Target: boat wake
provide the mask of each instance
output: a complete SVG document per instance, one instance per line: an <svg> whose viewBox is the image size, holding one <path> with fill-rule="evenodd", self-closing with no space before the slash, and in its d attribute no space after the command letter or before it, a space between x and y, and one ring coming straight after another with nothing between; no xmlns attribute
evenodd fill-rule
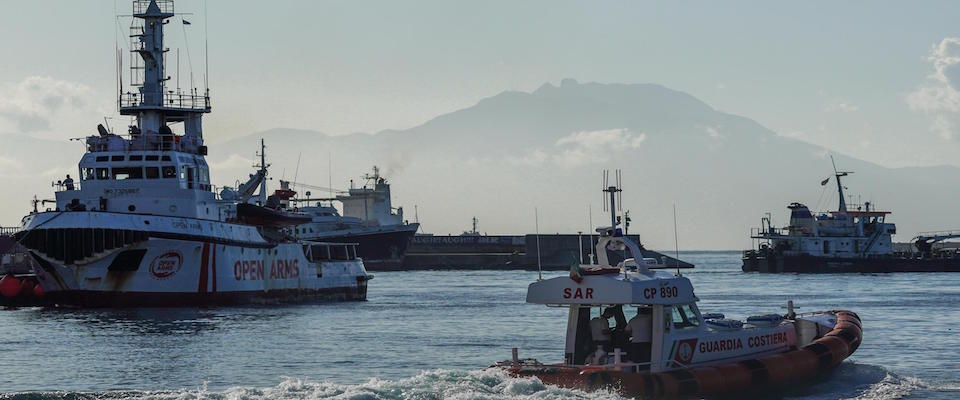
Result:
<svg viewBox="0 0 960 400"><path fill-rule="evenodd" d="M291 400L298 399L377 400L410 399L426 400L507 399L527 400L542 399L583 400L620 400L624 398L611 391L586 392L561 388L544 384L535 378L514 378L499 370L462 371L438 369L424 372L408 378L393 380L373 378L361 384L342 384L325 381L312 381L288 377L275 387L258 388L250 387L233 387L223 390L209 390L206 385L193 389L145 391L65 392L27 392L0 394L0 400ZM775 398L798 399L838 399L879 400L919 398L952 399L960 394L960 385L937 385L911 377L901 377L878 366L846 362L825 380Z"/></svg>
<svg viewBox="0 0 960 400"><path fill-rule="evenodd" d="M158 391L61 392L35 392L15 393L0 395L0 400L247 400L327 399L348 400L377 400L410 399L435 400L446 399L551 399L578 400L623 399L613 392L584 392L545 385L535 378L512 378L500 370L456 371L443 369L423 372L415 376L397 380L385 380L373 378L362 384L341 384L329 382L316 382L292 378L287 378L276 387L262 388L232 387L222 391L212 391L205 388Z"/></svg>
<svg viewBox="0 0 960 400"><path fill-rule="evenodd" d="M866 400L921 399L953 399L960 395L960 385L946 385L927 382L915 377L901 376L887 370L880 366L850 362L845 362L824 380L807 387L800 396L786 396L791 399L819 399L828 398Z"/></svg>

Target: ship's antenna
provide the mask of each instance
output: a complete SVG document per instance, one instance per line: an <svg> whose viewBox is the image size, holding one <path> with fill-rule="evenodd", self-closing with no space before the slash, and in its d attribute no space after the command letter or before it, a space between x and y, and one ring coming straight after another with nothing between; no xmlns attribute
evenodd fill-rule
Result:
<svg viewBox="0 0 960 400"><path fill-rule="evenodd" d="M617 208L617 197L622 190L617 186L607 186L602 192L609 194L609 209L611 221L611 236L619 236L616 234L617 218L616 212ZM605 170L605 181L608 181L609 171ZM619 182L619 169L617 172L617 182Z"/></svg>
<svg viewBox="0 0 960 400"><path fill-rule="evenodd" d="M542 276L541 258L540 245L539 225L538 220L538 210L535 206L535 229L536 237L537 255L538 277L538 281L543 279Z"/></svg>
<svg viewBox="0 0 960 400"><path fill-rule="evenodd" d="M302 152L298 153L298 158L295 170L295 173L293 181L293 186L290 188L293 189L297 185L298 179L297 181L298 175L300 162L302 154Z"/></svg>
<svg viewBox="0 0 960 400"><path fill-rule="evenodd" d="M675 239L675 266L677 269L677 276L680 276L681 274L679 266L679 254L678 235L676 209L676 205L674 202L673 207L673 217L674 221Z"/></svg>
<svg viewBox="0 0 960 400"><path fill-rule="evenodd" d="M595 263L595 249L593 240L593 236L594 230L592 220L592 204L588 204L588 219L589 223L590 241L590 263L591 265Z"/></svg>
<svg viewBox="0 0 960 400"><path fill-rule="evenodd" d="M332 187L332 152L328 151L328 187Z"/></svg>
<svg viewBox="0 0 960 400"><path fill-rule="evenodd" d="M204 81L205 85L205 90L208 94L209 90L209 60L208 51L209 47L208 43L208 24L207 1L205 0L203 1L204 9L204 31L205 47L204 51L205 59L204 61L205 65Z"/></svg>
<svg viewBox="0 0 960 400"><path fill-rule="evenodd" d="M616 185L618 189L622 189L622 172L619 168L616 171ZM617 192L617 210L622 212L622 190Z"/></svg>
<svg viewBox="0 0 960 400"><path fill-rule="evenodd" d="M187 55L188 61L188 65L190 72L190 86L191 90L195 89L193 72L192 59L189 47L189 42L187 34L186 29L187 24L183 22L181 24L184 36L184 44L186 48ZM181 18L182 21L184 20Z"/></svg>

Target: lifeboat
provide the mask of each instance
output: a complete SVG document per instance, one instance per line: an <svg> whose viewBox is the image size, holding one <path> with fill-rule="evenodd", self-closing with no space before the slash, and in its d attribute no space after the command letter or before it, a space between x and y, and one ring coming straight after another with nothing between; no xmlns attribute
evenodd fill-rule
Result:
<svg viewBox="0 0 960 400"><path fill-rule="evenodd" d="M540 280L529 285L526 298L527 303L568 308L564 362L549 364L533 359L521 359L515 347L511 359L493 365L516 377L538 377L543 383L583 390L615 390L626 396L656 399L742 396L808 381L836 367L857 349L862 340L862 323L857 313L843 310L829 310L799 315L794 312L792 302L788 302L786 315L766 314L749 317L743 322L718 313L701 313L691 282L672 265L624 262L611 274L607 251L628 251L638 260L641 254L637 244L621 234L615 225L597 230L602 234L597 246L597 265L574 265L569 276Z"/></svg>

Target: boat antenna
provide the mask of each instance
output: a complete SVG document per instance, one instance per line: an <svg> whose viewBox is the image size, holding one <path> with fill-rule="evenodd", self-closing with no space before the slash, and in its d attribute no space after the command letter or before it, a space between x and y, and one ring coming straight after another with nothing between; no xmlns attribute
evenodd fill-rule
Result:
<svg viewBox="0 0 960 400"><path fill-rule="evenodd" d="M205 0L203 1L204 11L204 35L205 43L204 54L205 58L204 63L205 68L204 77L205 91L209 94L209 60L208 51L209 47L208 34L208 24L207 1Z"/></svg>
<svg viewBox="0 0 960 400"><path fill-rule="evenodd" d="M675 232L675 266L677 270L677 276L681 276L679 264L679 252L678 237L677 220L676 205L674 202L673 207L674 230Z"/></svg>
<svg viewBox="0 0 960 400"><path fill-rule="evenodd" d="M609 194L609 207L611 222L611 236L616 236L617 216L617 200L622 190L619 185L620 183L620 170L615 171L616 186L608 185L609 171L605 170L604 175L605 187L603 191L604 192Z"/></svg>
<svg viewBox="0 0 960 400"><path fill-rule="evenodd" d="M594 230L592 220L592 204L588 204L588 214L589 228L588 232L590 233L590 264L595 264L595 249L593 241L593 234Z"/></svg>
<svg viewBox="0 0 960 400"><path fill-rule="evenodd" d="M538 281L543 279L542 275L540 244L539 226L538 219L538 210L535 206L535 231L536 235L537 257L538 277Z"/></svg>
<svg viewBox="0 0 960 400"><path fill-rule="evenodd" d="M301 151L299 154L298 152L298 158L295 170L295 173L293 181L293 187L290 188L293 189L297 184L298 180L297 180L299 169L302 153Z"/></svg>

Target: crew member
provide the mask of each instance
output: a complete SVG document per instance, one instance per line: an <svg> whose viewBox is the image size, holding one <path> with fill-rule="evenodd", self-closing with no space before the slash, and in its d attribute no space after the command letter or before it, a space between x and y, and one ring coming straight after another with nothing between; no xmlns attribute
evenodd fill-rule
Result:
<svg viewBox="0 0 960 400"><path fill-rule="evenodd" d="M631 346L629 351L631 360L637 363L645 363L650 362L652 325L651 310L649 307L638 307L637 314L627 323L626 332L631 335L630 342Z"/></svg>
<svg viewBox="0 0 960 400"><path fill-rule="evenodd" d="M606 351L612 351L611 332L609 324L609 320L614 314L612 308L606 308L600 316L591 319L590 323L591 333L593 340L598 347L602 347Z"/></svg>
<svg viewBox="0 0 960 400"><path fill-rule="evenodd" d="M74 190L74 182L68 173L62 183L65 186L65 190L70 191Z"/></svg>

